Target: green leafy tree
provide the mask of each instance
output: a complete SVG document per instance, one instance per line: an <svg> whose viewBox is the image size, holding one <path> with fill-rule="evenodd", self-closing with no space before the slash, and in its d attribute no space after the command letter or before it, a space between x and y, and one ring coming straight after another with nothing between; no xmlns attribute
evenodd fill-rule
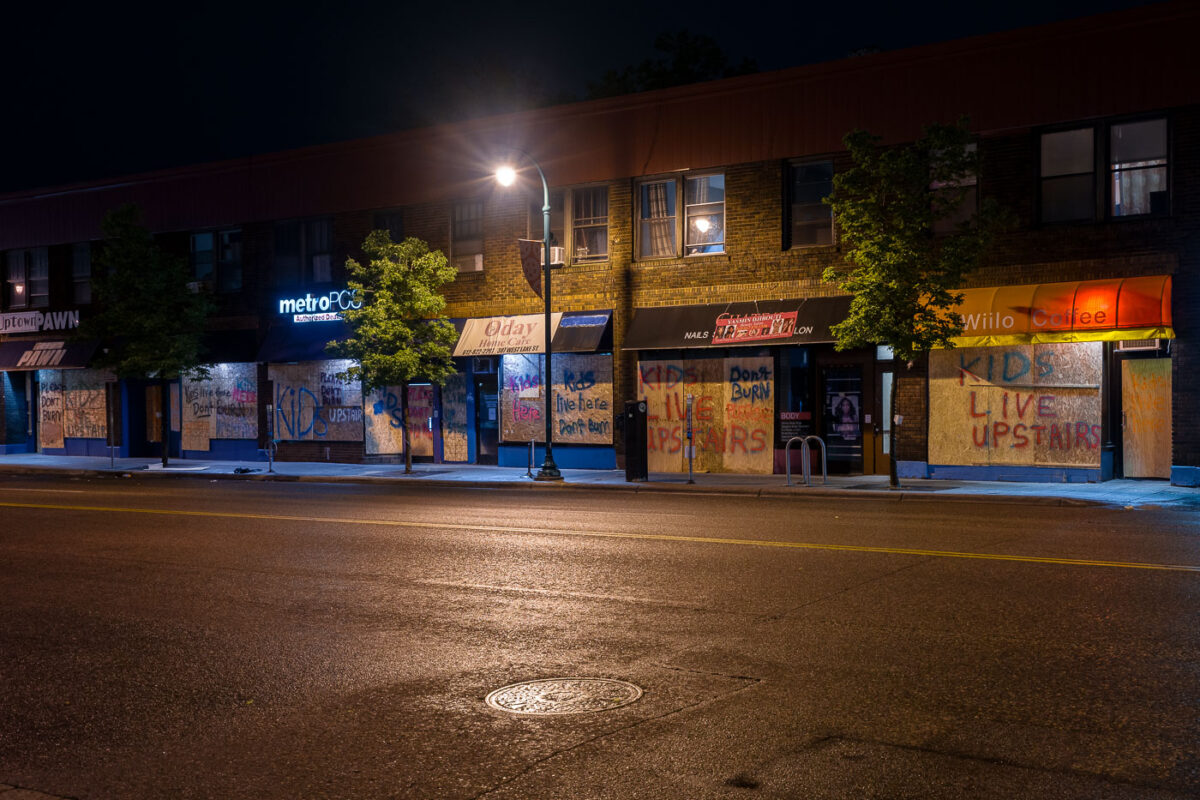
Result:
<svg viewBox="0 0 1200 800"><path fill-rule="evenodd" d="M114 372L119 378L158 380L161 390L162 464L168 465L170 383L182 376L205 377L209 372L204 364L201 339L212 304L208 294L193 292L187 285L191 278L186 260L162 251L142 222L140 209L134 204L125 204L107 214L101 224L104 241L97 258L98 274L92 283L97 313L82 321L76 336L102 342L94 365Z"/></svg>
<svg viewBox="0 0 1200 800"><path fill-rule="evenodd" d="M965 119L954 125L930 125L918 141L885 148L878 137L857 129L843 139L854 166L835 176L833 194L825 201L832 206L844 252L844 260L826 269L823 278L853 296L848 317L832 328L838 350L877 345L891 346L896 359L911 368L914 361L936 347L953 347L952 338L962 333L962 319L955 309L963 298L957 290L964 276L977 265L1008 218L993 201L984 198L976 210L941 236L934 231L958 219L976 184L980 163ZM890 485L898 486L894 447L890 470ZM893 390L888 416L894 421L896 394Z"/></svg>
<svg viewBox="0 0 1200 800"><path fill-rule="evenodd" d="M655 38L654 47L660 55L619 70L608 70L596 81L587 83L587 100L654 90L754 73L758 71L758 65L751 59L745 58L739 63L733 63L713 38L702 34L696 35L683 30L674 33L661 33Z"/></svg>
<svg viewBox="0 0 1200 800"><path fill-rule="evenodd" d="M351 330L351 336L345 341L328 343L329 352L358 362L338 376L344 380L361 380L364 393L390 386L399 387L406 474L413 472L408 422L408 384L415 380L428 380L441 386L455 371L451 351L457 335L453 325L441 315L446 301L439 291L440 287L456 278L456 271L442 252L430 249L426 243L412 236L395 244L387 231L375 230L368 235L363 246L366 262L347 259L348 285L361 303L361 308L344 311L343 315Z"/></svg>

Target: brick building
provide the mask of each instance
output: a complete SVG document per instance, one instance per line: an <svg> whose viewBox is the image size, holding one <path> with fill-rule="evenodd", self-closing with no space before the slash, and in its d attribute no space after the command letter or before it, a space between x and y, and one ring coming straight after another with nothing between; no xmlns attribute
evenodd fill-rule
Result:
<svg viewBox="0 0 1200 800"><path fill-rule="evenodd" d="M1190 323L1200 298L1200 99L1187 36L1200 22L1196 4L1169 3L1092 18L656 92L513 114L356 141L0 197L4 290L0 305L0 446L6 450L105 454L105 432L120 418L122 454L157 453L157 401L147 385L122 381L119 404L106 411L103 374L88 367L96 343L67 342L63 331L90 312L90 261L104 213L124 202L138 202L163 245L190 258L197 283L212 290L221 307L208 332L213 378L176 386L169 447L187 457L253 457L269 423L283 459L381 460L398 456L400 422L393 391L370 396L338 381L322 345L340 334L346 261L373 227L422 238L448 253L460 272L445 294L462 334L456 350L460 371L445 387L412 386L414 456L435 460L496 462L522 468L543 427L542 306L521 272L518 238L541 238L541 183L502 188L491 179L494 165L520 148L536 158L552 187L552 232L566 263L554 273L555 361L549 380L559 466L618 466L624 453L620 411L629 399L648 401L651 470L686 470L686 408L692 403L697 470L781 471L788 438L815 433L828 444L831 470L884 472L894 456L904 476L1092 481L1125 474L1200 484L1200 424L1189 413L1197 404L1200 336ZM820 276L842 254L823 196L846 161L840 138L859 127L897 143L917 137L923 124L969 117L983 164L976 194L995 197L1019 219L964 287L967 328L959 346L911 366L894 364L885 349L836 352L828 332L847 304ZM891 391L899 393L897 425L884 414Z"/></svg>

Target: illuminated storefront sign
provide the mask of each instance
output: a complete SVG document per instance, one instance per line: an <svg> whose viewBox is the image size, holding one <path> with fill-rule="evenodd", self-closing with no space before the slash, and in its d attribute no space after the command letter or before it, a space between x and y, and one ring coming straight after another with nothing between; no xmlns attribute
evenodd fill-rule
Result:
<svg viewBox="0 0 1200 800"><path fill-rule="evenodd" d="M292 314L293 322L299 323L333 321L340 320L342 311L361 308L362 304L355 296L354 292L348 289L330 291L328 294L314 295L310 293L300 297L279 299L279 314Z"/></svg>
<svg viewBox="0 0 1200 800"><path fill-rule="evenodd" d="M32 333L46 331L66 330L78 327L79 323L79 310L75 310L42 312L34 311L4 314L0 314L0 334Z"/></svg>

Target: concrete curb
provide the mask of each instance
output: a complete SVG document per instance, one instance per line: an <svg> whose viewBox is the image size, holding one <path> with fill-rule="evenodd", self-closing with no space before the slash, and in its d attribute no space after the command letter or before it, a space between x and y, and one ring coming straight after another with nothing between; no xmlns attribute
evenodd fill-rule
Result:
<svg viewBox="0 0 1200 800"><path fill-rule="evenodd" d="M709 486L663 483L557 483L522 480L514 481L450 480L433 478L338 475L292 475L262 472L241 474L217 472L134 469L89 469L19 466L0 466L0 475L58 475L101 478L140 477L268 482L288 482L373 485L408 485L426 487L468 489L546 491L602 491L659 494L689 494L701 496L735 496L777 499L830 498L846 499L851 497L892 502L949 502L1007 504L1062 507L1119 506L1120 501L1050 496L976 493L954 493L936 489L927 491L794 486L766 487Z"/></svg>

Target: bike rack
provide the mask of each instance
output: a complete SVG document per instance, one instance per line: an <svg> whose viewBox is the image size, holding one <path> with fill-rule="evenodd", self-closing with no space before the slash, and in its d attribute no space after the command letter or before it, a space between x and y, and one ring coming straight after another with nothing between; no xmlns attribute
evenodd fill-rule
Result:
<svg viewBox="0 0 1200 800"><path fill-rule="evenodd" d="M794 442L800 441L801 445L802 469L804 483L807 487L812 485L812 479L810 463L811 457L811 449L809 441L814 439L820 445L822 472L822 485L828 485L827 474L827 456L825 444L821 438L815 435L790 438L785 446L785 458L786 486L793 486L791 479L790 454L790 448Z"/></svg>

